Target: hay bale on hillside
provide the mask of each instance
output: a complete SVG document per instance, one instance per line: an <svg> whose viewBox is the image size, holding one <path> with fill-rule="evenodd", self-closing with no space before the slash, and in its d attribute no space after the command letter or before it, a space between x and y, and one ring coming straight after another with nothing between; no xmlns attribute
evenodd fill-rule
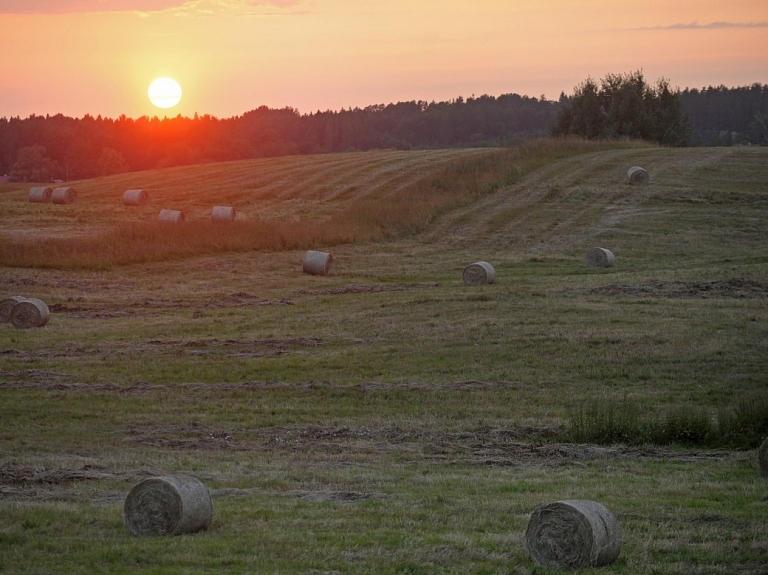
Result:
<svg viewBox="0 0 768 575"><path fill-rule="evenodd" d="M761 476L768 478L768 439L767 437L759 449L758 454L758 460L760 471Z"/></svg>
<svg viewBox="0 0 768 575"><path fill-rule="evenodd" d="M484 261L480 261L469 265L463 270L462 278L465 285L481 285L494 283L495 277L495 270L490 263Z"/></svg>
<svg viewBox="0 0 768 575"><path fill-rule="evenodd" d="M192 477L180 475L172 475L145 479L133 487L127 496L124 505L124 523L133 535L174 535L197 532L208 528L212 522L213 508L210 493L203 483Z"/></svg>
<svg viewBox="0 0 768 575"><path fill-rule="evenodd" d="M231 222L235 221L236 217L236 211L234 207L226 206L213 206L211 213L211 220L214 222Z"/></svg>
<svg viewBox="0 0 768 575"><path fill-rule="evenodd" d="M77 202L77 194L75 189L71 187L57 187L52 191L51 198L51 203L56 204L71 204Z"/></svg>
<svg viewBox="0 0 768 575"><path fill-rule="evenodd" d="M32 187L29 192L29 202L34 203L50 203L53 189L49 187Z"/></svg>
<svg viewBox="0 0 768 575"><path fill-rule="evenodd" d="M605 268L612 267L616 261L614 255L610 250L603 248L596 247L590 249L586 257L586 263L591 268Z"/></svg>
<svg viewBox="0 0 768 575"><path fill-rule="evenodd" d="M35 298L24 298L23 300L12 307L10 315L10 321L13 326L18 329L26 329L43 327L48 322L50 315L49 308L42 300Z"/></svg>
<svg viewBox="0 0 768 575"><path fill-rule="evenodd" d="M24 296L12 296L7 298L0 300L0 323L8 323L10 319L12 308L17 304L25 300Z"/></svg>
<svg viewBox="0 0 768 575"><path fill-rule="evenodd" d="M631 185L645 185L649 183L649 176L646 170L639 166L633 166L628 170L627 175L627 182Z"/></svg>
<svg viewBox="0 0 768 575"><path fill-rule="evenodd" d="M306 252L303 261L303 272L314 275L330 275L333 262L332 254L324 252L310 250Z"/></svg>
<svg viewBox="0 0 768 575"><path fill-rule="evenodd" d="M162 209L159 213L158 217L158 221L163 222L178 224L184 223L185 218L184 213L178 210Z"/></svg>
<svg viewBox="0 0 768 575"><path fill-rule="evenodd" d="M525 535L526 547L531 559L539 566L557 568L599 567L610 564L618 558L621 548L621 534L617 520L605 507L596 502L583 500L564 500L539 506L533 512L529 520Z"/></svg>
<svg viewBox="0 0 768 575"><path fill-rule="evenodd" d="M124 192L122 199L124 205L133 207L146 205L149 201L149 195L144 189L129 189Z"/></svg>

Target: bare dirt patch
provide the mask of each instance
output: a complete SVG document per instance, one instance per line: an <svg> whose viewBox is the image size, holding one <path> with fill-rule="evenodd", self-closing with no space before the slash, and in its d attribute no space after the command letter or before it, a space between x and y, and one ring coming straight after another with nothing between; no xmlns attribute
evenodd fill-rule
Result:
<svg viewBox="0 0 768 575"><path fill-rule="evenodd" d="M254 429L222 429L192 423L185 425L170 425L162 427L130 428L124 441L163 448L179 449L249 451L296 453L321 456L330 453L341 453L350 455L391 452L398 451L421 455L428 461L460 465L478 465L504 467L546 467L576 465L599 459L635 459L689 462L704 460L720 461L735 457L734 452L709 450L703 451L679 450L664 448L561 443L553 442L558 430L550 427L485 428L468 431L453 431L391 427L378 428L366 427L329 427L314 425L292 428L273 427Z"/></svg>
<svg viewBox="0 0 768 575"><path fill-rule="evenodd" d="M404 291L414 289L431 289L437 287L438 283L421 283L419 284L375 284L371 285L353 284L336 288L330 288L306 290L299 290L293 293L299 295L341 295L371 293L379 293L391 291Z"/></svg>
<svg viewBox="0 0 768 575"><path fill-rule="evenodd" d="M258 455L293 459L309 466L354 466L373 457L395 453L402 457L436 465L477 466L515 469L584 467L595 461L643 460L688 463L735 461L751 457L750 453L716 450L701 451L660 448L557 443L550 439L556 430L549 428L485 428L463 431L392 427L340 427L313 425L248 429L214 427L191 422L181 425L172 423L160 426L133 426L123 430L122 442L157 450L209 452L246 452L251 456ZM9 463L0 464L0 500L29 501L63 501L88 500L99 505L117 505L124 500L126 490L116 489L115 482L137 482L147 477L165 475L166 471L148 468L121 470L93 464L75 465L63 461L37 465ZM377 492L337 490L310 490L266 491L256 488L232 488L210 489L214 498L260 495L293 497L312 503L332 502L353 503L360 501L387 499L389 495ZM204 480L214 482L216 477L206 476Z"/></svg>
<svg viewBox="0 0 768 575"><path fill-rule="evenodd" d="M205 310L224 308L233 308L293 305L293 300L289 298L270 299L261 297L257 295L243 292L237 292L206 300L201 302L184 299L175 299L169 300L145 298L140 301L132 302L123 305L105 304L57 303L48 306L51 313L62 313L69 314L79 319L109 319L113 318L147 316L158 310L189 308L200 314Z"/></svg>
<svg viewBox="0 0 768 575"><path fill-rule="evenodd" d="M102 466L86 465L76 469L53 467L31 466L7 464L0 466L0 485L5 486L54 485L77 482L115 480L133 480L155 475L158 471L149 469L126 471L115 471Z"/></svg>
<svg viewBox="0 0 768 575"><path fill-rule="evenodd" d="M170 353L176 355L181 354L191 356L222 356L237 358L271 357L301 352L301 348L316 347L323 344L322 339L310 337L298 337L294 338L272 338L252 340L219 339L181 340L153 340L123 344L106 344L100 347L92 348L80 346L69 346L65 348L24 351L15 349L0 349L0 357L11 357L15 359L36 359L73 358L107 356L131 356L148 353L159 355ZM50 381L49 375L55 376L53 380L60 384L60 374L37 373L29 370L19 371L0 370L0 379L13 379L42 383ZM125 391L125 387L113 386L103 390ZM101 386L83 386L90 390L101 390Z"/></svg>
<svg viewBox="0 0 768 575"><path fill-rule="evenodd" d="M640 285L613 284L591 289L587 293L591 295L625 296L630 297L663 298L759 298L768 297L768 284L753 279L737 278L738 279L703 281L666 281L656 280Z"/></svg>

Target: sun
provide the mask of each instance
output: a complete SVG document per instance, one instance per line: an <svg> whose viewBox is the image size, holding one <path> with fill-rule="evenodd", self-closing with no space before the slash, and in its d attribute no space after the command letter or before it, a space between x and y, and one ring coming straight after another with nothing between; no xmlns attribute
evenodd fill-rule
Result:
<svg viewBox="0 0 768 575"><path fill-rule="evenodd" d="M170 78L160 78L153 81L148 88L148 97L152 104L160 108L170 108L178 104L182 96L182 89L178 82Z"/></svg>

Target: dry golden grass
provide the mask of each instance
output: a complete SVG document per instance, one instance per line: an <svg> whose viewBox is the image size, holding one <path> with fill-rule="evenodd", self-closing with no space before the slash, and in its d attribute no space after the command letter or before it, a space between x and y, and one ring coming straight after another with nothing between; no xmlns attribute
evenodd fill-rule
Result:
<svg viewBox="0 0 768 575"><path fill-rule="evenodd" d="M348 243L361 243L411 235L427 228L438 216L471 203L517 180L519 176L553 159L600 148L605 146L576 140L540 140L519 148L404 152L388 151L233 162L129 174L74 183L80 202L65 206L29 204L25 186L0 195L0 212L4 225L0 234L0 263L9 266L95 268L232 251L299 249ZM230 205L238 211L237 226L211 226L210 212L213 205ZM128 207L121 204L124 190L141 187L152 197L146 206ZM155 221L161 209L181 210L185 216L184 226L167 226Z"/></svg>

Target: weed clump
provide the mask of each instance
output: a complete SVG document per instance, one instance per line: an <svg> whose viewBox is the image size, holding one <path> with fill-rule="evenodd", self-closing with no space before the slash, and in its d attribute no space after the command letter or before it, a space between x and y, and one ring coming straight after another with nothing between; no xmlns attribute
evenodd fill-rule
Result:
<svg viewBox="0 0 768 575"><path fill-rule="evenodd" d="M720 408L714 415L707 409L695 406L677 406L663 414L641 414L637 405L627 398L621 400L599 399L571 410L564 433L569 442L608 444L621 443L635 445L645 444L708 447L726 447L746 449L756 448L768 433L768 394L742 400L733 406Z"/></svg>

